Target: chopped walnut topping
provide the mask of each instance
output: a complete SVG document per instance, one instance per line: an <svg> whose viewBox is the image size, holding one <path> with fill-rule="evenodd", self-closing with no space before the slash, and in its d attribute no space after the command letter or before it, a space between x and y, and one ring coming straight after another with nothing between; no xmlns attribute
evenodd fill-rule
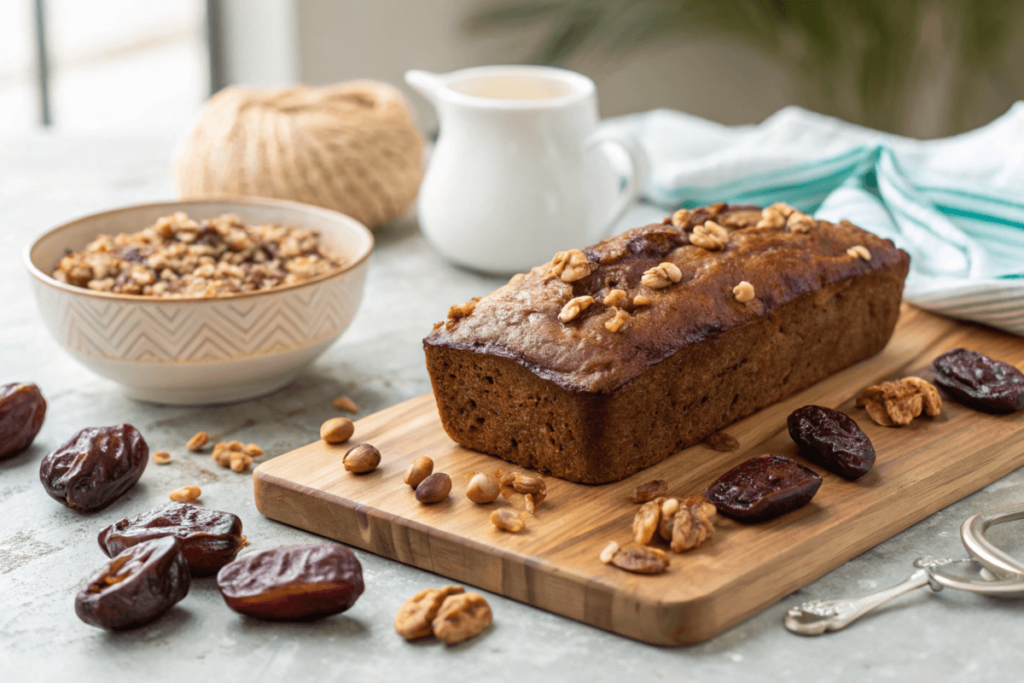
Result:
<svg viewBox="0 0 1024 683"><path fill-rule="evenodd" d="M136 233L98 236L83 251L70 253L62 258L53 274L58 281L96 291L165 298L201 298L264 290L307 280L339 267L343 261L320 242L320 234L315 230L275 225L252 226L243 224L237 215L227 214L198 222L179 212L159 219L155 224Z"/></svg>
<svg viewBox="0 0 1024 683"><path fill-rule="evenodd" d="M631 317L629 313L622 309L614 308L615 313L613 318L605 322L605 327L610 331L614 333L620 331L629 321Z"/></svg>
<svg viewBox="0 0 1024 683"><path fill-rule="evenodd" d="M640 307L650 305L651 301L647 296L639 295L633 298L633 306Z"/></svg>
<svg viewBox="0 0 1024 683"><path fill-rule="evenodd" d="M567 283L574 282L588 276L593 270L597 268L597 264L590 262L582 251L578 249L573 249L557 253L549 266L545 281L556 277Z"/></svg>
<svg viewBox="0 0 1024 683"><path fill-rule="evenodd" d="M603 301L603 305L610 307L617 307L627 300L627 296L626 292L620 289L613 289L606 295Z"/></svg>
<svg viewBox="0 0 1024 683"><path fill-rule="evenodd" d="M450 319L455 320L467 317L471 315L480 299L480 297L476 297L462 304L452 305L449 309L447 316Z"/></svg>
<svg viewBox="0 0 1024 683"><path fill-rule="evenodd" d="M518 273L510 279L508 285L512 285L517 283L524 279L525 279L526 275L522 273Z"/></svg>
<svg viewBox="0 0 1024 683"><path fill-rule="evenodd" d="M783 202L775 202L768 209L779 213L787 218L792 214L797 211L795 208L788 204Z"/></svg>
<svg viewBox="0 0 1024 683"><path fill-rule="evenodd" d="M690 237L690 242L696 246L709 250L723 250L729 241L729 234L726 229L714 221L708 220L701 226L695 227Z"/></svg>
<svg viewBox="0 0 1024 683"><path fill-rule="evenodd" d="M655 267L645 271L641 279L641 284L652 289L659 289L667 287L673 283L677 283L682 279L682 274L680 270L675 264L668 262L664 262Z"/></svg>
<svg viewBox="0 0 1024 683"><path fill-rule="evenodd" d="M897 381L886 382L865 389L857 399L856 403L857 407L865 407L871 419L882 426L899 426L908 424L923 412L932 417L941 414L942 402L940 394L933 385L922 379L915 377L907 377Z"/></svg>
<svg viewBox="0 0 1024 683"><path fill-rule="evenodd" d="M793 211L788 218L787 223L788 230L793 233L807 233L817 227L817 223L813 217L798 211Z"/></svg>
<svg viewBox="0 0 1024 683"><path fill-rule="evenodd" d="M567 323L576 318L581 312L587 308L594 302L594 298L590 296L580 296L572 299L563 306L558 316L559 321L563 323Z"/></svg>
<svg viewBox="0 0 1024 683"><path fill-rule="evenodd" d="M671 217L671 224L678 228L682 228L689 224L691 216L691 211L684 209L678 209Z"/></svg>
<svg viewBox="0 0 1024 683"><path fill-rule="evenodd" d="M600 561L605 564L611 563L612 559L619 549L619 544L614 541L610 541L601 552L599 556Z"/></svg>
<svg viewBox="0 0 1024 683"><path fill-rule="evenodd" d="M762 210L761 218L758 222L755 227L760 229L764 228L773 229L778 229L786 226L786 215L771 206Z"/></svg>
<svg viewBox="0 0 1024 683"><path fill-rule="evenodd" d="M634 540L637 544L646 545L650 543L658 529L661 512L661 505L656 501L650 501L643 504L637 512L634 519L633 526L633 532Z"/></svg>
<svg viewBox="0 0 1024 683"><path fill-rule="evenodd" d="M748 281L742 281L732 289L737 301L741 303L746 303L752 301L755 297L755 291L753 286Z"/></svg>
<svg viewBox="0 0 1024 683"><path fill-rule="evenodd" d="M851 256L856 258L860 258L866 261L871 261L871 254L869 250L862 245L857 245L847 249L846 253Z"/></svg>

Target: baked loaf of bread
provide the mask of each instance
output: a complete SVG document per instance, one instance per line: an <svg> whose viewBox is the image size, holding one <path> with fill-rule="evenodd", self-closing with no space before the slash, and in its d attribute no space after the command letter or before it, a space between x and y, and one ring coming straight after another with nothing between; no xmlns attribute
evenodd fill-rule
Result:
<svg viewBox="0 0 1024 683"><path fill-rule="evenodd" d="M892 243L848 223L820 222L782 203L766 208L717 204L693 210L680 210L664 222L630 230L585 249L564 252L481 299L454 306L424 341L428 369L444 429L460 445L568 480L596 484L622 479L702 440L727 425L882 350L896 325L910 257Z"/></svg>

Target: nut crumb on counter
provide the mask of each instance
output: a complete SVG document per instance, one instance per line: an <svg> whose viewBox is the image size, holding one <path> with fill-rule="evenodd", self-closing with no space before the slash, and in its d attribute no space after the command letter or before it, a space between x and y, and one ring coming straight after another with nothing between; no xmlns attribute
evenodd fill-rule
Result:
<svg viewBox="0 0 1024 683"><path fill-rule="evenodd" d="M178 489L171 492L169 495L170 500L177 502L190 502L198 499L201 495L201 491L200 487L194 485L190 485Z"/></svg>
<svg viewBox="0 0 1024 683"><path fill-rule="evenodd" d="M186 448L191 451L196 452L201 451L206 446L209 441L209 435L203 431L199 431L186 443Z"/></svg>
<svg viewBox="0 0 1024 683"><path fill-rule="evenodd" d="M346 396L342 396L335 399L332 403L332 405L335 409L355 414L359 412L359 408L352 399Z"/></svg>
<svg viewBox="0 0 1024 683"><path fill-rule="evenodd" d="M151 456L154 463L160 465L164 465L170 463L172 458L170 453L166 451L154 451Z"/></svg>

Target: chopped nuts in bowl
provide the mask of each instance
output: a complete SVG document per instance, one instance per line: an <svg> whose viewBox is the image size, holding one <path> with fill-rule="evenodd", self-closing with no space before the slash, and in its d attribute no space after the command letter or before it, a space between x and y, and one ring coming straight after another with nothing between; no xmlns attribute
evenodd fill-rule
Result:
<svg viewBox="0 0 1024 683"><path fill-rule="evenodd" d="M234 402L270 393L290 383L340 336L354 316L361 299L367 259L374 245L370 231L351 217L326 209L283 200L242 197L140 205L88 216L60 226L40 236L23 254L44 322L54 337L72 356L98 374L121 384L126 394L136 399L181 405Z"/></svg>

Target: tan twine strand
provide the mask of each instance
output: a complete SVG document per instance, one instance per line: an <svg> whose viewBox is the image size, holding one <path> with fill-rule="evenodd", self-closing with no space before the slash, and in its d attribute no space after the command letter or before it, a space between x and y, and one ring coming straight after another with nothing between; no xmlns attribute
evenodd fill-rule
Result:
<svg viewBox="0 0 1024 683"><path fill-rule="evenodd" d="M181 198L251 195L294 200L335 209L373 227L397 218L415 199L423 172L423 143L406 100L394 86L372 81L355 81L324 87L300 86L278 90L253 90L236 87L225 88L210 99L184 145L174 170Z"/></svg>

